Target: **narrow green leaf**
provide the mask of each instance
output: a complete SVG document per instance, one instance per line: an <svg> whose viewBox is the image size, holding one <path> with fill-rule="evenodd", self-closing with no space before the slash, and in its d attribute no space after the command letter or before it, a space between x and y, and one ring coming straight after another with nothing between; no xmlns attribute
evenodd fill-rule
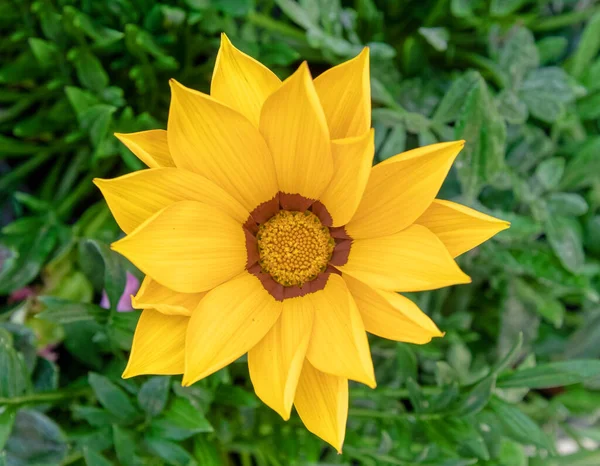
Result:
<svg viewBox="0 0 600 466"><path fill-rule="evenodd" d="M502 376L498 381L499 388L547 388L564 386L582 382L586 380L600 375L600 360L573 360L571 361L564 361L541 364L534 367L513 372Z"/></svg>
<svg viewBox="0 0 600 466"><path fill-rule="evenodd" d="M134 420L138 413L125 392L107 378L99 374L90 372L88 376L88 380L100 404L108 411L120 419L130 421Z"/></svg>
<svg viewBox="0 0 600 466"><path fill-rule="evenodd" d="M534 445L550 451L554 451L554 446L550 440L537 424L517 407L506 403L493 396L490 401L490 406L503 426L505 432L508 436L525 445Z"/></svg>
<svg viewBox="0 0 600 466"><path fill-rule="evenodd" d="M168 398L171 378L167 376L156 376L151 378L143 384L138 393L138 404L149 416L154 417L161 413L165 408Z"/></svg>

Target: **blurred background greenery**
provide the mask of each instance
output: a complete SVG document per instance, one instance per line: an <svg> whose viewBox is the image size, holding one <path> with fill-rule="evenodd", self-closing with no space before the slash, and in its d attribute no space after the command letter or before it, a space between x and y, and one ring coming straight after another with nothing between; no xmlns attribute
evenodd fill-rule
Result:
<svg viewBox="0 0 600 466"><path fill-rule="evenodd" d="M590 0L183 0L1 0L0 5L0 319L0 465L197 465L286 466L290 465L593 466L600 464L600 360L600 5ZM138 314L99 307L102 289L115 304L127 284L126 272L140 273L106 247L120 232L90 179L117 175L143 167L111 134L165 127L169 100L168 79L172 77L189 86L207 92L222 30L239 47L285 77L306 59L314 75L358 53L364 45L370 46L376 162L415 146L460 138L468 141L440 195L512 221L512 228L459 260L474 283L413 296L447 335L424 347L372 339L378 386L375 392L353 383L347 438L342 456L305 430L295 415L287 424L256 399L243 360L189 388L180 388L178 376L120 379Z"/></svg>

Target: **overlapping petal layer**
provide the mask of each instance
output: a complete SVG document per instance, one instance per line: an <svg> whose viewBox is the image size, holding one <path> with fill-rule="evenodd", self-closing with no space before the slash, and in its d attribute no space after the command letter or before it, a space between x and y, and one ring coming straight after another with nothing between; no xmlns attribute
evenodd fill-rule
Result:
<svg viewBox="0 0 600 466"><path fill-rule="evenodd" d="M183 384L190 385L229 364L245 354L262 339L277 321L281 313L282 307L263 287L259 280L247 271L226 283L213 289L207 294L193 313L189 323L185 346L185 369Z"/></svg>
<svg viewBox="0 0 600 466"><path fill-rule="evenodd" d="M332 139L337 139L362 136L369 130L371 123L371 104L369 66L369 48L364 48L362 52L356 57L332 68L319 75L314 81L314 85L325 113Z"/></svg>
<svg viewBox="0 0 600 466"><path fill-rule="evenodd" d="M147 309L142 312L135 331L129 362L123 374L124 378L147 374L171 375L184 373L184 356L185 338L189 317L183 316L170 316L151 309Z"/></svg>
<svg viewBox="0 0 600 466"><path fill-rule="evenodd" d="M216 207L241 223L245 222L249 216L249 212L237 201L221 188L206 178L188 171L171 168L158 168L135 172L111 180L95 179L94 183L100 188L115 219L124 232L129 233L157 212L166 207L178 201L187 200L198 201Z"/></svg>
<svg viewBox="0 0 600 466"><path fill-rule="evenodd" d="M276 175L272 159L265 141L258 131L247 118L209 96L187 88L175 81L171 81L172 97L168 125L168 140L171 153L177 167L203 175L224 189L250 212L262 203L272 199L278 191Z"/></svg>
<svg viewBox="0 0 600 466"><path fill-rule="evenodd" d="M313 367L308 360L305 360L296 392L294 404L299 415L307 429L330 444L340 452L344 441L348 411L348 381L342 377L326 374Z"/></svg>
<svg viewBox="0 0 600 466"><path fill-rule="evenodd" d="M248 361L250 376L256 393L262 401L280 414L285 420L289 419L298 381L312 332L314 315L314 306L309 297L299 297L286 300L282 303L282 312L278 321L258 344L248 352Z"/></svg>
<svg viewBox="0 0 600 466"><path fill-rule="evenodd" d="M427 343L434 337L439 337L443 335L430 318L419 309L417 305L407 298L394 292L377 290L362 282L345 274L344 279L353 297L360 312L366 331L381 337L397 341L419 344Z"/></svg>
<svg viewBox="0 0 600 466"><path fill-rule="evenodd" d="M198 305L201 299L205 296L206 292L196 293L184 293L176 292L162 285L146 275L136 295L132 299L132 304L134 308L141 309L146 309L151 308L168 315L176 315L191 316L192 312Z"/></svg>
<svg viewBox="0 0 600 466"><path fill-rule="evenodd" d="M446 286L470 282L470 278L462 272L441 241L430 230L420 225L413 225L398 233L384 237L353 240L347 263L336 268L374 287L390 291L419 291L430 290Z"/></svg>
<svg viewBox="0 0 600 466"><path fill-rule="evenodd" d="M436 199L429 207L415 222L428 228L442 241L453 257L457 257L484 242L499 232L508 228L511 224L462 205L453 202Z"/></svg>
<svg viewBox="0 0 600 466"><path fill-rule="evenodd" d="M464 145L464 140L455 142L434 144L406 152L393 157L373 167L362 199L354 216L346 227L347 233L353 238L377 237L394 234L411 225L429 206L437 194L455 158Z"/></svg>
<svg viewBox="0 0 600 466"><path fill-rule="evenodd" d="M127 236L113 244L112 248L129 259L145 273L161 284L175 291L186 293L196 293L209 290L242 272L245 268L247 260L246 242L244 233L240 223L218 209L195 201L180 201L169 206L152 216Z"/></svg>
<svg viewBox="0 0 600 466"><path fill-rule="evenodd" d="M234 47L226 36L222 34L220 47L216 61L211 84L211 96L242 114L258 128L261 109L265 99L281 85L280 79L270 70L259 62Z"/></svg>
<svg viewBox="0 0 600 466"><path fill-rule="evenodd" d="M141 132L124 134L115 132L115 136L125 145L143 162L150 168L170 167L174 167L175 165L170 154L167 138L167 132L164 130L150 130Z"/></svg>
<svg viewBox="0 0 600 466"><path fill-rule="evenodd" d="M307 358L314 367L324 372L364 383L372 388L376 386L375 377L366 332L360 314L352 297L342 277L336 274L331 274L324 289L307 296L314 302L315 316L312 334L307 352Z"/></svg>
<svg viewBox="0 0 600 466"><path fill-rule="evenodd" d="M332 141L331 147L334 166L334 174L332 180L320 197L320 201L326 208L332 219L332 226L336 227L344 225L352 218L360 202L369 178L374 154L374 131L371 130L359 137L349 138Z"/></svg>
<svg viewBox="0 0 600 466"><path fill-rule="evenodd" d="M317 200L333 176L333 163L330 144L330 136L325 116L317 95L307 66L304 62L298 70L283 83L265 102L262 109L259 128L271 151L275 166L280 191L287 194L298 194L312 200ZM282 200L283 208L294 210L303 210L308 206L291 205Z"/></svg>

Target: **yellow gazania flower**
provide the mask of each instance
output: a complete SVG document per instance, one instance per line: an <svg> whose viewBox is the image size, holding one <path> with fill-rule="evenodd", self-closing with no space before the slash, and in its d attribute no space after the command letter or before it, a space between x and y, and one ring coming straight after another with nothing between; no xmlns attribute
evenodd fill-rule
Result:
<svg viewBox="0 0 600 466"><path fill-rule="evenodd" d="M399 154L372 168L374 141L371 118L368 50L312 80L306 62L283 83L260 63L236 49L223 34L209 96L171 81L172 97L167 129L117 135L149 168L111 180L95 180L126 237L112 245L147 275L132 304L142 310L124 378L144 374L183 374L183 385L190 385L220 369L247 353L251 379L258 396L287 420L293 404L307 428L340 451L343 442L348 409L348 378L375 387L375 378L366 332L393 340L421 344L443 334L414 303L396 292L428 290L471 281L452 259L508 227L508 223L435 197L464 141L436 144Z"/></svg>

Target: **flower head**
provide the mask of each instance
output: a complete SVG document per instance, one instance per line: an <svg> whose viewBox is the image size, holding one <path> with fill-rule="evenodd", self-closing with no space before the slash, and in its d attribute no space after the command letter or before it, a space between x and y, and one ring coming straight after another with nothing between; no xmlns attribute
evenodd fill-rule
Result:
<svg viewBox="0 0 600 466"><path fill-rule="evenodd" d="M393 340L422 344L443 334L414 303L396 292L428 290L470 281L453 259L506 228L509 224L455 203L434 199L464 141L440 143L399 154L372 168L374 141L371 118L368 50L313 79L305 62L283 82L263 65L236 49L223 34L209 96L172 81L168 129L116 135L150 168L111 180L95 180L126 237L112 245L147 275L132 305L143 310L124 377L146 374L183 374L183 385L190 385L220 369L247 353L251 379L258 396L287 420L294 405L307 428L340 450L344 439L348 407L348 379L376 386L366 332Z"/></svg>

